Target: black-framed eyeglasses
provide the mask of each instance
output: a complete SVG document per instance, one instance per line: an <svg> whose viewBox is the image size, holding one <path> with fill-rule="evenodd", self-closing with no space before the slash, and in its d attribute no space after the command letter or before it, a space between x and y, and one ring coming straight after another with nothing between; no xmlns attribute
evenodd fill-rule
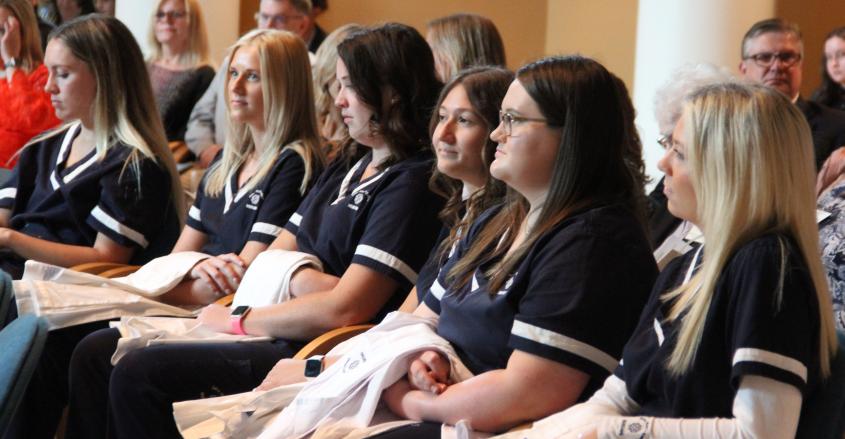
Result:
<svg viewBox="0 0 845 439"><path fill-rule="evenodd" d="M254 15L256 22L260 24L264 24L269 23L273 27L279 27L284 26L288 23L292 21L297 20L304 18L304 15L267 15L259 12Z"/></svg>
<svg viewBox="0 0 845 439"><path fill-rule="evenodd" d="M763 52L753 55L749 55L744 58L746 60L751 59L758 66L764 68L769 67L774 64L775 60L779 61L784 68L790 68L802 59L802 54L790 51L786 52Z"/></svg>
<svg viewBox="0 0 845 439"><path fill-rule="evenodd" d="M162 21L166 18L170 20L175 20L185 18L187 14L185 11L159 11L154 15L158 21Z"/></svg>
<svg viewBox="0 0 845 439"><path fill-rule="evenodd" d="M548 120L544 118L533 118L514 115L514 114L500 110L499 113L499 120L504 129L505 134L508 136L512 136L512 131L514 122L518 123L527 122L537 122L544 123L548 124Z"/></svg>

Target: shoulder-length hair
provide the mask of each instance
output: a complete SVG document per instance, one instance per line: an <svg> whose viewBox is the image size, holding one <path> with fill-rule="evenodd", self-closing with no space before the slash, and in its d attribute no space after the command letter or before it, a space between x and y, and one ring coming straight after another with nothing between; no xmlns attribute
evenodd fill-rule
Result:
<svg viewBox="0 0 845 439"><path fill-rule="evenodd" d="M169 149L142 54L137 42L126 26L116 18L97 14L75 18L62 24L51 32L50 40L60 40L74 56L86 64L95 79L96 91L92 105L92 116L95 148L100 159L104 158L108 150L120 142L132 148L123 169L130 168L140 177L139 161L143 156L155 160L171 175L172 198L180 219L184 218L185 211L181 185L172 155ZM44 138L65 127L60 127L39 137Z"/></svg>
<svg viewBox="0 0 845 439"><path fill-rule="evenodd" d="M418 31L406 24L388 23L353 33L338 46L338 55L348 69L350 79L359 98L374 111L372 127L387 143L392 156L378 166L383 168L406 158L427 147L429 143L427 126L438 92L442 85L435 76L433 56L428 45Z"/></svg>
<svg viewBox="0 0 845 439"><path fill-rule="evenodd" d="M812 99L824 105L830 106L841 100L845 90L843 90L843 84L836 83L831 77L827 70L827 54L823 52L821 59L821 83L819 87L812 95ZM841 26L831 31L824 39L825 43L832 38L835 37L845 40L845 26Z"/></svg>
<svg viewBox="0 0 845 439"><path fill-rule="evenodd" d="M327 159L331 160L336 154L336 148L348 138L348 131L346 126L343 122L338 107L333 103L338 89L336 75L336 68L338 56L338 45L350 34L364 29L361 25L351 23L342 26L331 32L320 45L315 55L315 61L312 67L314 86L316 113L322 137L330 144Z"/></svg>
<svg viewBox="0 0 845 439"><path fill-rule="evenodd" d="M529 207L525 198L511 190L504 206L481 230L467 254L458 261L448 275L461 287L468 282L476 268L493 259L503 258L485 273L490 281L490 291L498 291L536 240L571 214L584 208L616 203L623 204L636 214L644 231L644 199L643 186L645 179L640 142L634 123L634 110L624 84L595 60L579 56L545 58L524 66L517 71L516 78L536 103L549 126L561 128L562 133L547 197L541 208L537 221L523 242L510 255L506 255L514 240L519 226L525 217Z"/></svg>
<svg viewBox="0 0 845 439"><path fill-rule="evenodd" d="M248 190L260 182L272 168L278 155L285 149L291 149L300 155L305 163L305 173L299 192L304 194L311 179L324 162L316 121L310 63L307 49L299 37L287 31L269 30L253 30L242 37L231 47L227 56L231 60L238 49L249 46L257 49L259 60L262 92L264 101L265 147L259 160L260 166L255 175L245 187ZM255 143L250 131L245 123L236 122L229 118L229 126L222 159L211 168L205 190L208 195L217 196L221 193L229 177L238 170L255 148ZM227 92L226 105L230 111L230 100L228 96L230 76L227 74L224 88Z"/></svg>
<svg viewBox="0 0 845 439"><path fill-rule="evenodd" d="M687 283L664 295L664 300L676 299L668 317L682 320L677 344L666 365L671 373L680 374L689 369L696 354L715 286L730 257L740 246L766 233L776 232L793 238L810 274L819 303L820 341L820 361L823 377L830 373L830 361L837 348L832 309L826 278L819 257L818 231L815 219L815 199L814 192L815 170L810 130L802 113L783 95L764 86L747 84L725 83L705 87L691 95L684 112L686 153L691 183L695 189L698 221L706 236L706 251L701 268ZM782 262L787 259L787 246L782 241ZM781 270L781 286L785 272Z"/></svg>
<svg viewBox="0 0 845 439"><path fill-rule="evenodd" d="M188 39L186 49L179 57L179 64L190 67L195 67L210 64L209 50L206 27L201 7L197 0L180 0L183 2L188 22ZM155 36L155 28L157 21L156 15L160 10L163 3L167 0L158 0L155 7L152 11L148 29L148 42L150 49L149 61L154 62L160 60L162 56L162 46Z"/></svg>
<svg viewBox="0 0 845 439"><path fill-rule="evenodd" d="M459 71L468 67L486 65L505 66L506 60L504 45L501 37L495 25L490 19L476 14L461 13L447 16L430 21L427 26L427 38L436 59L443 69L441 80L448 81Z"/></svg>
<svg viewBox="0 0 845 439"><path fill-rule="evenodd" d="M429 129L432 139L439 120L438 109L451 91L458 86L463 87L470 102L472 112L482 122L487 133L484 147L481 150L485 184L465 201L463 200L462 185L460 181L449 177L438 170L435 164L429 183L430 190L448 199L439 215L444 224L451 228L449 235L438 247L438 256L442 261L459 237L459 230L467 230L479 214L501 201L507 191L504 183L490 176L489 167L495 157L496 142L489 138L489 134L498 126L500 105L514 76L513 72L500 67L487 66L469 68L458 73L442 90L431 119Z"/></svg>
<svg viewBox="0 0 845 439"><path fill-rule="evenodd" d="M5 8L19 21L19 28L21 39L21 50L20 55L22 68L27 71L33 71L43 60L43 54L38 24L31 2L27 0L0 0L0 7Z"/></svg>

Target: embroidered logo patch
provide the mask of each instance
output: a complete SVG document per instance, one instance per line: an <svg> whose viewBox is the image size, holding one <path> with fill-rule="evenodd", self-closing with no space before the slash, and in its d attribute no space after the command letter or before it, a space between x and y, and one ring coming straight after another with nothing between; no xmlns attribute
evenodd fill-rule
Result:
<svg viewBox="0 0 845 439"><path fill-rule="evenodd" d="M346 206L353 210L357 210L368 202L370 195L367 191L362 190L355 193L351 196L349 201Z"/></svg>
<svg viewBox="0 0 845 439"><path fill-rule="evenodd" d="M248 195L247 203L245 207L252 210L257 210L261 202L264 197L263 191L257 189Z"/></svg>

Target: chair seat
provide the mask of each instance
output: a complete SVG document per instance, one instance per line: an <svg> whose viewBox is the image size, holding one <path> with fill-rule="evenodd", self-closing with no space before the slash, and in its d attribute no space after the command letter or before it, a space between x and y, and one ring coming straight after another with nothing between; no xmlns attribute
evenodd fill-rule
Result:
<svg viewBox="0 0 845 439"><path fill-rule="evenodd" d="M47 326L43 319L30 314L18 317L0 332L0 346L2 350L2 361L0 361L0 437L7 428L22 398L37 365L47 336Z"/></svg>

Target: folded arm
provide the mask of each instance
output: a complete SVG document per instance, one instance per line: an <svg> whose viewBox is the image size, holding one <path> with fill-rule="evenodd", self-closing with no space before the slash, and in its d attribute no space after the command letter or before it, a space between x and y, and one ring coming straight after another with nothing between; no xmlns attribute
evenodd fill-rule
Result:
<svg viewBox="0 0 845 439"><path fill-rule="evenodd" d="M454 424L461 420L468 421L474 430L494 432L503 430L525 422L543 417L571 406L578 398L589 381L589 375L561 363L520 351L513 351L506 368L483 373L463 382L449 386L440 395L413 389L405 378L384 392L383 398L397 415L413 420L423 420Z"/></svg>

